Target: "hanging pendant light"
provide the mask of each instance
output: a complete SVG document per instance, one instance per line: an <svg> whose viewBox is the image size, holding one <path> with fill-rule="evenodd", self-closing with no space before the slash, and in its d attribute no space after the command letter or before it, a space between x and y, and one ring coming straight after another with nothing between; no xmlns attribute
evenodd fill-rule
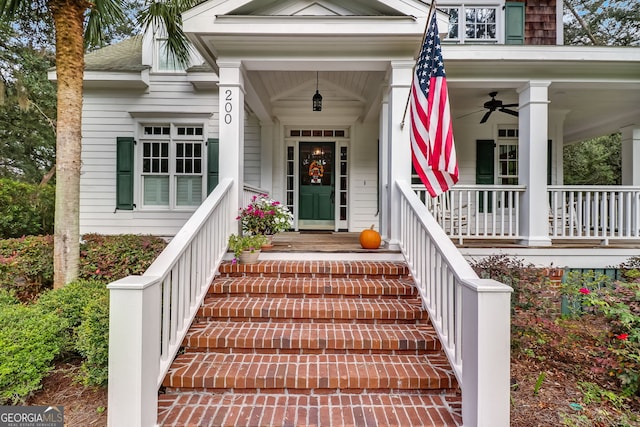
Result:
<svg viewBox="0 0 640 427"><path fill-rule="evenodd" d="M318 71L317 73L317 79L316 92L313 97L312 99L313 105L313 111L322 111L322 97L319 92L318 87Z"/></svg>

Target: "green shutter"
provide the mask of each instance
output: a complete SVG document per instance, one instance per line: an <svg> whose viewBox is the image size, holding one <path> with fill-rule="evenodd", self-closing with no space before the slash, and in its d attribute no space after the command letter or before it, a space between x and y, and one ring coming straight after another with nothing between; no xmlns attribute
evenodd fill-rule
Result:
<svg viewBox="0 0 640 427"><path fill-rule="evenodd" d="M525 3L521 2L506 2L505 7L505 44L524 45L525 19Z"/></svg>
<svg viewBox="0 0 640 427"><path fill-rule="evenodd" d="M210 138L207 142L207 194L210 194L217 185L219 181L219 140L216 138Z"/></svg>
<svg viewBox="0 0 640 427"><path fill-rule="evenodd" d="M117 171L116 184L116 209L125 210L133 210L134 206L133 200L134 172L134 146L135 142L132 137L117 137L117 158L116 167Z"/></svg>
<svg viewBox="0 0 640 427"><path fill-rule="evenodd" d="M476 140L476 184L482 184L493 185L494 183L495 153L494 155L495 143L493 140ZM482 191L479 195L479 208L480 212L484 212L484 195ZM491 198L492 194L490 192L488 199L488 211L490 214L492 202Z"/></svg>

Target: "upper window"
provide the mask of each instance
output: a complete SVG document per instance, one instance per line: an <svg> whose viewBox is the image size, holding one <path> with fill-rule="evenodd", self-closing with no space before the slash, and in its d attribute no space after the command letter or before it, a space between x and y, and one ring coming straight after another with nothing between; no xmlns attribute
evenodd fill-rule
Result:
<svg viewBox="0 0 640 427"><path fill-rule="evenodd" d="M143 206L148 207L160 207L172 209L177 209L200 205L203 199L204 184L203 155L204 138L202 125L177 125L173 124L159 125L142 125L142 135L140 139L142 168L141 187Z"/></svg>
<svg viewBox="0 0 640 427"><path fill-rule="evenodd" d="M452 7L446 7L441 9L449 14L449 27L445 40L463 43L467 42L492 42L494 43L498 41L498 22L497 18L498 12L498 7L490 6L463 5Z"/></svg>
<svg viewBox="0 0 640 427"><path fill-rule="evenodd" d="M166 39L156 39L156 53L157 57L155 62L156 66L156 71L161 72L171 72L184 71L182 67L180 67L177 61L168 48L168 44Z"/></svg>

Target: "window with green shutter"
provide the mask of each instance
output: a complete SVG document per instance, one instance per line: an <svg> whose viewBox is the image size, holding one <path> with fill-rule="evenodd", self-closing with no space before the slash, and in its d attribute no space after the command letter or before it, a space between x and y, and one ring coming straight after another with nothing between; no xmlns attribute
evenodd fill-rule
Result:
<svg viewBox="0 0 640 427"><path fill-rule="evenodd" d="M525 3L521 2L506 2L505 7L505 44L523 45L525 40L524 34L525 30Z"/></svg>
<svg viewBox="0 0 640 427"><path fill-rule="evenodd" d="M210 194L217 185L219 181L219 140L216 138L210 138L207 142L207 194Z"/></svg>
<svg viewBox="0 0 640 427"><path fill-rule="evenodd" d="M116 167L117 171L116 182L116 209L123 210L133 210L134 206L133 196L134 178L134 147L135 141L133 137L117 137L117 152Z"/></svg>

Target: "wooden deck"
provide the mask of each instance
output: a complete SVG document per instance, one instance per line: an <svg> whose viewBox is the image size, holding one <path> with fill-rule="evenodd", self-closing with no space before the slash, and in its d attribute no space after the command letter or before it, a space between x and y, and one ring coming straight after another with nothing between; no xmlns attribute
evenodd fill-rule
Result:
<svg viewBox="0 0 640 427"><path fill-rule="evenodd" d="M640 240L611 240L605 247L600 240L554 239L551 246L539 247L527 247L513 240L497 239L465 239L461 245L455 238L451 240L468 260L475 260L495 254L505 254L521 259L525 262L541 267L602 268L616 266L634 256L640 256ZM389 247L386 241L378 250L369 250L361 248L359 241L359 233L351 232L302 232L279 233L273 238L274 248L261 253L261 259L284 259L299 260L312 258L319 259L349 260L368 259L400 261L404 259L398 247Z"/></svg>

